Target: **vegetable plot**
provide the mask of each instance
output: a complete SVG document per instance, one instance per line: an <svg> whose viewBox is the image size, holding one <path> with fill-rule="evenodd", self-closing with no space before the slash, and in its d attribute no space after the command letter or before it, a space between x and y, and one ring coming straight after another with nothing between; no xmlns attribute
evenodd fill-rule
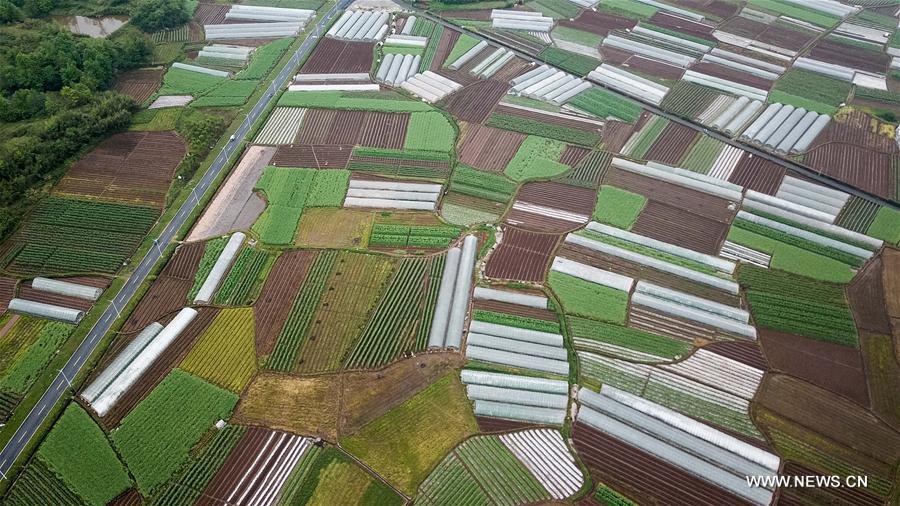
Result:
<svg viewBox="0 0 900 506"><path fill-rule="evenodd" d="M256 371L253 308L222 309L181 364L181 368L225 389L239 394Z"/></svg>
<svg viewBox="0 0 900 506"><path fill-rule="evenodd" d="M531 135L526 138L513 158L505 168L505 174L515 181L553 176L568 171L569 167L557 161L565 148L565 144L556 140Z"/></svg>
<svg viewBox="0 0 900 506"><path fill-rule="evenodd" d="M594 220L627 230L631 229L648 200L646 197L611 186L604 185L600 189L592 217Z"/></svg>

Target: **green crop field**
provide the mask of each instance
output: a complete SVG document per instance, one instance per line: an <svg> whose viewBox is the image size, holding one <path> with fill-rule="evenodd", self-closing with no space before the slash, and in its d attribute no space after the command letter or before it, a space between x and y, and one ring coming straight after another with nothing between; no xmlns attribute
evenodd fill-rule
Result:
<svg viewBox="0 0 900 506"><path fill-rule="evenodd" d="M368 464L378 473L406 494L413 495L418 486L449 451L467 437L476 433L478 429L462 384L455 372L451 372L396 408L366 425L355 435L342 439L341 443L344 448Z"/></svg>
<svg viewBox="0 0 900 506"><path fill-rule="evenodd" d="M451 64L457 60L461 56L478 44L479 40L466 34L461 34L448 55L444 63L444 66Z"/></svg>
<svg viewBox="0 0 900 506"><path fill-rule="evenodd" d="M632 135L632 136L623 148L622 152L634 158L642 158L657 140L669 123L669 119L659 116L653 114L640 130Z"/></svg>
<svg viewBox="0 0 900 506"><path fill-rule="evenodd" d="M593 220L627 230L633 226L644 207L648 201L646 197L611 186L605 185L600 188L592 216Z"/></svg>
<svg viewBox="0 0 900 506"><path fill-rule="evenodd" d="M222 465L230 452L237 444L246 431L246 427L230 425L216 433L212 440L204 447L202 452L197 459L192 461L176 479L170 481L159 495L154 498L154 504L169 505L186 505L193 504L199 498L202 491Z"/></svg>
<svg viewBox="0 0 900 506"><path fill-rule="evenodd" d="M664 336L626 327L580 318L570 317L568 321L575 344L576 349L587 351L599 351L610 353L594 346L593 343L603 343L631 350L640 353L652 355L662 360L674 360L685 357L693 348L691 344Z"/></svg>
<svg viewBox="0 0 900 506"><path fill-rule="evenodd" d="M593 497L599 504L607 506L637 506L636 504L615 490L604 484L600 483L594 492Z"/></svg>
<svg viewBox="0 0 900 506"><path fill-rule="evenodd" d="M609 235L589 230L575 231L575 233L582 236L657 259L696 271L714 275L718 273L714 268L700 262L689 259L638 243L629 241Z"/></svg>
<svg viewBox="0 0 900 506"><path fill-rule="evenodd" d="M328 447L323 451L319 451L308 460L306 456L299 466L306 464L296 490L289 494L291 504L321 505L356 504L364 506L399 506L403 503L402 499L387 486L373 477L342 452L332 447Z"/></svg>
<svg viewBox="0 0 900 506"><path fill-rule="evenodd" d="M740 267L738 281L746 290L751 312L757 325L782 331L807 336L825 341L857 347L857 331L849 308L840 285L825 283L783 272L744 265Z"/></svg>
<svg viewBox="0 0 900 506"><path fill-rule="evenodd" d="M152 495L175 473L188 458L190 449L215 422L221 419L228 419L238 399L237 395L210 384L186 372L175 369L142 401L124 418L119 427L112 435L112 440L135 479L139 490L145 495Z"/></svg>
<svg viewBox="0 0 900 506"><path fill-rule="evenodd" d="M325 251L318 255L309 272L300 291L295 299L290 312L278 337L273 351L266 365L269 368L282 371L290 371L293 367L301 341L305 336L311 320L319 301L326 289L326 280L334 265L337 254L335 251Z"/></svg>
<svg viewBox="0 0 900 506"><path fill-rule="evenodd" d="M451 242L459 236L461 230L457 227L445 226L417 226L395 225L376 223L373 228L369 241L369 246L380 246L402 248L408 247L417 248L436 248L440 249L447 248Z"/></svg>
<svg viewBox="0 0 900 506"><path fill-rule="evenodd" d="M197 107L215 107L238 106L243 105L253 93L258 85L258 81L253 81L227 80L207 92L192 102L192 106Z"/></svg>
<svg viewBox="0 0 900 506"><path fill-rule="evenodd" d="M506 313L501 313L492 311L476 309L473 313L473 320L539 331L543 332L560 333L560 327L558 323L545 320L514 315Z"/></svg>
<svg viewBox="0 0 900 506"><path fill-rule="evenodd" d="M265 77L279 60L284 52L293 42L294 38L285 38L271 42L260 47L255 50L247 67L236 75L234 79L241 80L259 80Z"/></svg>
<svg viewBox="0 0 900 506"><path fill-rule="evenodd" d="M743 219L739 218L733 222L733 226L752 233L781 243L790 245L810 252L821 256L829 258L856 268L860 267L865 262L862 258L831 247L821 245L812 241Z"/></svg>
<svg viewBox="0 0 900 506"><path fill-rule="evenodd" d="M748 5L752 7L801 20L825 28L829 28L840 22L841 18L816 9L812 6L807 7L796 3L783 0L749 0Z"/></svg>
<svg viewBox="0 0 900 506"><path fill-rule="evenodd" d="M6 256L8 269L21 273L54 272L64 273L85 272L114 273L122 266L122 262L129 257L158 217L158 211L152 208L51 197L39 203L12 240L14 244L13 249Z"/></svg>
<svg viewBox="0 0 900 506"><path fill-rule="evenodd" d="M768 99L769 103L780 102L827 114L833 114L838 105L846 101L851 88L850 83L802 69L790 69L776 81Z"/></svg>
<svg viewBox="0 0 900 506"><path fill-rule="evenodd" d="M599 59L554 47L546 47L540 54L541 59L554 66L578 76L584 76L597 68L602 63Z"/></svg>
<svg viewBox="0 0 900 506"><path fill-rule="evenodd" d="M35 340L31 341L26 350L18 350L15 361L3 374L0 378L0 391L11 392L22 395L26 394L36 379L44 370L46 366L72 333L74 325L56 322L47 322L36 336Z"/></svg>
<svg viewBox="0 0 900 506"><path fill-rule="evenodd" d="M598 6L601 11L606 11L624 17L632 19L645 19L654 15L658 9L650 5L632 0L606 0Z"/></svg>
<svg viewBox="0 0 900 506"><path fill-rule="evenodd" d="M242 249L216 294L214 300L216 304L227 305L249 305L255 296L255 291L262 285L264 272L274 262L274 257L262 250L247 247Z"/></svg>
<svg viewBox="0 0 900 506"><path fill-rule="evenodd" d="M636 103L598 87L593 87L578 94L569 101L568 104L589 113L602 118L615 117L625 122L632 123L636 121L640 115L642 110L641 106Z"/></svg>
<svg viewBox="0 0 900 506"><path fill-rule="evenodd" d="M428 43L423 53L419 69L422 71L430 69L443 34L444 26L438 26L429 36Z"/></svg>
<svg viewBox="0 0 900 506"><path fill-rule="evenodd" d="M222 309L202 335L180 365L182 369L225 389L240 393L256 371L256 353L254 335L254 314L252 308Z"/></svg>
<svg viewBox="0 0 900 506"><path fill-rule="evenodd" d="M543 13L545 16L557 19L568 19L577 17L581 9L578 5L572 3L565 0L532 0L526 4L532 9Z"/></svg>
<svg viewBox="0 0 900 506"><path fill-rule="evenodd" d="M226 81L226 77L215 76L199 72L177 68L170 68L164 76L162 85L158 93L161 95L189 95L200 96Z"/></svg>
<svg viewBox="0 0 900 506"><path fill-rule="evenodd" d="M451 178L451 190L464 194L497 202L506 203L511 199L517 188L517 184L500 174L484 172L461 164L454 169Z"/></svg>
<svg viewBox="0 0 900 506"><path fill-rule="evenodd" d="M228 239L224 237L220 237L207 241L204 247L204 252L199 263L197 272L195 275L193 284L188 293L188 300L193 300L199 291L213 267L219 256L224 249Z"/></svg>
<svg viewBox="0 0 900 506"><path fill-rule="evenodd" d="M566 314L571 314L613 323L624 324L626 316L628 303L628 293L601 285L582 280L573 276L555 271L551 271L548 277L548 283L559 299Z"/></svg>
<svg viewBox="0 0 900 506"><path fill-rule="evenodd" d="M885 241L885 242L896 245L900 244L900 213L896 210L886 207L881 207L876 214L875 219L868 228L866 233L871 236Z"/></svg>
<svg viewBox="0 0 900 506"><path fill-rule="evenodd" d="M690 148L685 157L678 166L682 168L703 174L708 174L716 160L725 147L724 143L712 137L703 136Z"/></svg>
<svg viewBox="0 0 900 506"><path fill-rule="evenodd" d="M551 34L553 38L590 47L597 48L602 42L603 36L586 31L559 25L552 29Z"/></svg>
<svg viewBox="0 0 900 506"><path fill-rule="evenodd" d="M253 230L257 232L263 242L271 244L292 244L297 226L299 220L313 185L314 178L317 171L313 169L300 169L267 167L257 183L255 188L265 192L267 203L266 209L253 226Z"/></svg>
<svg viewBox="0 0 900 506"><path fill-rule="evenodd" d="M29 349L38 339L44 327L49 321L35 317L27 316L21 316L0 340L0 377L6 377L16 365L23 360ZM0 322L4 326L8 323L10 316L6 315Z"/></svg>
<svg viewBox="0 0 900 506"><path fill-rule="evenodd" d="M102 430L79 405L72 403L64 412L38 450L37 457L57 473L73 492L90 504L106 504L132 486L129 477Z"/></svg>
<svg viewBox="0 0 900 506"><path fill-rule="evenodd" d="M398 94L388 93L369 94L356 92L309 91L305 92L285 92L279 100L278 106L287 107L299 107L393 112L425 112L434 111L433 107L424 102L409 100Z"/></svg>
<svg viewBox="0 0 900 506"><path fill-rule="evenodd" d="M404 259L400 265L375 309L355 348L347 360L347 368L375 368L388 363L406 351L413 351L417 349L417 339L418 320L422 312L422 301L425 291L431 259Z"/></svg>
<svg viewBox="0 0 900 506"><path fill-rule="evenodd" d="M312 191L309 194L305 203L306 207L340 207L347 192L350 176L351 174L349 170L340 169L318 170L314 175Z"/></svg>
<svg viewBox="0 0 900 506"><path fill-rule="evenodd" d="M85 501L69 489L60 476L39 458L35 458L25 467L13 484L8 494L4 499L4 504L10 506L29 506L49 504L56 506L83 506Z"/></svg>
<svg viewBox="0 0 900 506"><path fill-rule="evenodd" d="M549 494L530 472L503 443L497 436L479 436L466 440L441 462L420 487L415 503L433 506L445 504L529 504L549 500Z"/></svg>
<svg viewBox="0 0 900 506"><path fill-rule="evenodd" d="M403 149L410 150L451 152L454 146L456 137L456 132L452 123L442 114L438 112L411 113Z"/></svg>
<svg viewBox="0 0 900 506"><path fill-rule="evenodd" d="M728 240L766 253L772 256L770 268L781 270L824 281L844 283L850 281L854 276L854 271L851 266L802 248L760 235L738 227L731 227L728 236Z"/></svg>
<svg viewBox="0 0 900 506"><path fill-rule="evenodd" d="M565 148L565 144L556 140L530 135L523 142L513 158L506 167L504 173L515 181L523 181L529 179L550 177L568 171L569 167L557 161Z"/></svg>
<svg viewBox="0 0 900 506"><path fill-rule="evenodd" d="M516 116L498 113L493 113L489 118L485 125L493 127L542 137L570 143L583 145L589 147L595 146L600 140L599 132L595 131L590 132L583 130L549 124L538 120L533 120Z"/></svg>

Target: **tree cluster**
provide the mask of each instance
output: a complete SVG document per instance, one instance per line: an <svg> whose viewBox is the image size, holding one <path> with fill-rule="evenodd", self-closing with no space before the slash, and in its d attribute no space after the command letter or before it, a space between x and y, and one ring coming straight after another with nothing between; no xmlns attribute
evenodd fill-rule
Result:
<svg viewBox="0 0 900 506"><path fill-rule="evenodd" d="M190 15L186 9L184 0L138 0L132 9L131 16L132 14L131 24L146 32L153 32L182 25L190 20Z"/></svg>

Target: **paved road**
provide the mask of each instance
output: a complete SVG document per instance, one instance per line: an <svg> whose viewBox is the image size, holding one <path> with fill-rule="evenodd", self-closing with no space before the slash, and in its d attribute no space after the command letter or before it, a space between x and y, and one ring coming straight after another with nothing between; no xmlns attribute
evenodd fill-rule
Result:
<svg viewBox="0 0 900 506"><path fill-rule="evenodd" d="M702 132L724 143L737 147L754 155L761 157L787 169L792 170L822 184L878 204L900 210L900 204L893 202L817 172L805 166L759 149L752 145L735 140L716 131L708 129L701 125L669 113L648 102L629 96L631 100L638 102L646 109L658 115L685 126ZM502 41L493 37L465 29L436 16L431 15L419 10L417 14L449 28L464 32L480 40L485 40L497 47L503 47L513 52L517 55L529 61L537 61L553 67L553 65L543 61L539 56L508 45ZM586 76L584 79L617 95L624 96L622 93Z"/></svg>
<svg viewBox="0 0 900 506"><path fill-rule="evenodd" d="M224 147L177 213L154 242L155 246L149 251L93 327L7 444L0 453L0 472L4 477L37 429L41 426L51 408L63 395L71 381L119 316L119 311L127 305L159 259L164 246L174 239L176 234L199 203L200 198L209 190L213 182L225 167L228 160L247 135L255 121L275 97L275 92L290 79L301 61L314 46L320 33L324 33L324 28L335 15L344 10L353 0L340 0L323 17L273 81L267 91L254 106L234 134L234 139Z"/></svg>

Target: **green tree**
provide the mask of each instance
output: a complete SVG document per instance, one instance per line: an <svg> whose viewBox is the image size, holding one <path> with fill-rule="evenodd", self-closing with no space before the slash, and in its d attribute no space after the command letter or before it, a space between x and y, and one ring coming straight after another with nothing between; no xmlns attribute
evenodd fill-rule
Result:
<svg viewBox="0 0 900 506"><path fill-rule="evenodd" d="M183 0L140 0L134 6L132 10L132 24L137 27L146 32L152 32L181 25L187 22L191 18L185 7Z"/></svg>
<svg viewBox="0 0 900 506"><path fill-rule="evenodd" d="M0 0L0 24L7 24L20 21L23 19L23 15L20 9L10 1L6 0Z"/></svg>

